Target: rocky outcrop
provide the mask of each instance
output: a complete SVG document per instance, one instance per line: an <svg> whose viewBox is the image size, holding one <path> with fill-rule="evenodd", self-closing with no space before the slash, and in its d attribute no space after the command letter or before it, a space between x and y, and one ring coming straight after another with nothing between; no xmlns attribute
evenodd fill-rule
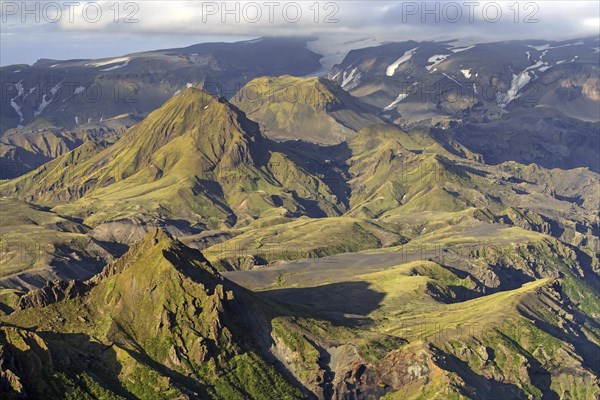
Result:
<svg viewBox="0 0 600 400"><path fill-rule="evenodd" d="M44 307L48 305L59 301L76 297L86 292L89 286L85 282L77 281L78 280L64 281L56 280L50 282L42 288L28 292L19 299L18 306L19 309L25 309L33 307Z"/></svg>

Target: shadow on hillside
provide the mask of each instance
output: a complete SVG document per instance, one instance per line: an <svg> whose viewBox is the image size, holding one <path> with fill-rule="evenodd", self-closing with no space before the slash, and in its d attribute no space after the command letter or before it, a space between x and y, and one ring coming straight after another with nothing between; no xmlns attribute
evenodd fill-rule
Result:
<svg viewBox="0 0 600 400"><path fill-rule="evenodd" d="M13 358L18 369L17 373L31 398L63 398L71 390L78 388L103 398L105 397L98 392L99 388L114 395L129 399L137 397L121 383L122 364L117 359L116 347L125 352L138 363L149 367L176 384L181 388L191 389L201 398L209 398L206 387L196 380L173 370L154 360L134 341L128 337L123 340L115 340L112 345L104 345L94 340L86 334L74 333L60 333L45 331L38 331L18 327L18 329L34 332L42 339L49 349L49 357L44 349L34 340L26 340L31 349L23 351L13 346L8 346L9 357ZM51 386L44 385L44 393L39 393L40 387L35 386L40 382L50 382ZM151 388L154 383L144 382L147 386L138 388L143 391ZM6 344L0 332L0 344ZM35 369L36 364L40 369Z"/></svg>
<svg viewBox="0 0 600 400"><path fill-rule="evenodd" d="M107 346L91 339L89 335L77 333L59 333L39 330L16 327L20 330L34 333L42 339L47 349L34 339L28 337L24 339L30 348L24 350L7 343L0 331L0 343L5 346L5 354L9 362L8 366L20 379L29 398L64 398L67 394L75 395L78 388L90 393L95 393L101 397L100 390L126 398L136 397L125 388L119 380L121 366L117 360L116 353L112 346ZM40 386L43 381L52 384ZM2 324L8 327L14 326L9 324Z"/></svg>
<svg viewBox="0 0 600 400"><path fill-rule="evenodd" d="M36 154L22 147L16 147L14 150L14 155L6 157L0 157L0 179L4 180L16 178L23 175L52 160L52 158L41 154Z"/></svg>
<svg viewBox="0 0 600 400"><path fill-rule="evenodd" d="M557 115L557 118L547 118L543 115L535 116L536 112L541 110L530 109L529 115L534 120L524 120L517 114L513 115L509 114L501 120L488 123L467 123L450 131L452 138L471 150L482 155L488 165L498 165L510 161L515 161L525 165L535 163L545 168L550 169L556 168L567 169L586 167L595 172L599 172L598 154L599 142L596 123L580 121L562 116ZM568 150L564 155L554 149L563 148ZM488 140L491 136L495 140Z"/></svg>
<svg viewBox="0 0 600 400"><path fill-rule="evenodd" d="M351 151L346 142L335 145L326 146L302 141L290 140L278 143L280 151L284 152L287 156L311 174L318 176L326 183L329 188L336 197L346 208L349 207L350 188L348 184L348 167L346 163L351 156Z"/></svg>
<svg viewBox="0 0 600 400"><path fill-rule="evenodd" d="M469 398L483 398L492 400L517 399L529 399L528 395L520 388L513 384L500 382L475 373L470 367L468 363L460 359L454 355L432 345L430 348L435 356L435 363L444 370L451 371L457 374L465 383L466 389L460 389L463 395ZM550 389L550 374L539 365L532 365L529 372L543 376L543 382L533 382L538 388L542 389L544 394L542 398L550 400L559 399L558 395ZM492 362L495 356L492 349L488 349ZM532 381L535 379L530 376Z"/></svg>
<svg viewBox="0 0 600 400"><path fill-rule="evenodd" d="M380 307L385 294L371 289L369 282L359 282L342 282L313 287L276 289L260 292L252 292L239 286L240 291L250 296L251 301L241 300L237 315L243 315L244 325L247 329L240 335L246 339L253 338L252 346L258 346L263 356L291 383L302 391L305 399L316 400L320 398L332 399L334 394L332 382L335 376L330 366L331 356L327 351L329 340L317 335L297 319L315 319L314 323L305 321L310 325L323 327L323 322L328 322L335 326L352 327L364 326L373 323L368 314ZM290 371L289 365L276 355L282 348L280 340L284 340L283 349L291 345L283 339L287 334L275 334L273 330L273 322L276 318L284 331L300 343L305 340L306 346L303 351L312 348L320 354L314 365L309 360L304 368L312 369L316 368L323 372L322 381L317 385L309 387ZM363 396L370 398L371 389L364 388ZM248 314L249 307L258 306L255 313ZM274 347L279 349L275 352L271 352ZM245 294L237 298L245 298ZM314 393L315 386L319 387ZM344 396L349 399L354 397Z"/></svg>
<svg viewBox="0 0 600 400"><path fill-rule="evenodd" d="M207 388L200 381L188 376L182 374L169 368L163 364L156 361L150 357L138 343L130 341L127 346L120 347L141 365L145 365L164 376L168 377L171 382L177 384L173 386L181 388L191 389L197 394L198 398L210 398Z"/></svg>
<svg viewBox="0 0 600 400"><path fill-rule="evenodd" d="M573 307L570 310L574 316L574 321L567 321L566 327L560 328L540 318L536 315L523 308L519 309L520 313L525 317L533 321L536 327L540 329L549 335L563 342L571 345L576 349L576 353L582 358L582 364L596 375L600 375L600 347L588 338L581 328L581 326L585 326L594 331L600 331L600 325L595 321Z"/></svg>
<svg viewBox="0 0 600 400"><path fill-rule="evenodd" d="M367 315L378 308L386 294L371 289L369 282L360 282L345 282L329 284L321 286L301 288L291 288L271 290L259 293L264 297L286 306L292 311L291 316L298 316L328 320L333 323L344 326L356 326L368 324L372 321Z"/></svg>
<svg viewBox="0 0 600 400"><path fill-rule="evenodd" d="M501 284L495 287L488 286L477 277L477 274L464 270L465 266L461 266L461 262L454 262L450 265L437 260L435 260L439 265L453 274L460 279L469 279L476 285L472 290L464 286L450 284L441 286L433 282L427 283L427 290L428 294L437 301L448 304L458 303L500 292L514 290L520 288L525 284L535 280L535 278L519 270L507 265L499 264L489 265L489 270L495 274Z"/></svg>
<svg viewBox="0 0 600 400"><path fill-rule="evenodd" d="M499 334L515 348L518 349L519 353L527 359L527 373L532 384L539 389L542 393L541 399L546 400L558 400L560 397L555 391L551 389L552 377L549 371L543 367L541 363L536 358L532 356L530 352L523 348L520 343L509 337L501 333Z"/></svg>

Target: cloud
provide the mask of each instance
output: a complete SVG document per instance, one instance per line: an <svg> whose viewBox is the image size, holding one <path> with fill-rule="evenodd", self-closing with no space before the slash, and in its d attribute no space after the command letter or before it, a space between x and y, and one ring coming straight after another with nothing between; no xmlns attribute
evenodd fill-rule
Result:
<svg viewBox="0 0 600 400"><path fill-rule="evenodd" d="M54 54L69 58L92 57L118 55L133 51L159 47L173 47L205 40L233 40L240 37L254 37L272 35L310 35L322 37L342 36L348 41L369 37L379 41L417 39L460 39L475 38L479 40L539 39L563 39L597 34L600 29L600 16L596 1L543 1L533 2L497 1L443 1L435 2L413 1L296 1L78 1L49 1L27 2L27 9L23 9L24 2L1 0L2 36L1 64L24 62ZM106 41L114 45L111 54L103 54ZM144 41L143 37L149 35L153 39ZM84 48L85 55L75 53Z"/></svg>

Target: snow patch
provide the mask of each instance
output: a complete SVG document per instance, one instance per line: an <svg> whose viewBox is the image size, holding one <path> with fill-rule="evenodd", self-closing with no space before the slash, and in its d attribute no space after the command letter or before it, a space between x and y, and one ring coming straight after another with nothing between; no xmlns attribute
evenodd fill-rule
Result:
<svg viewBox="0 0 600 400"><path fill-rule="evenodd" d="M342 75L343 80L341 86L345 89L350 89L358 84L358 81L362 75L362 73L355 74L358 69L357 67L353 69L352 69L350 73L347 75L345 70L343 73L343 77ZM352 86L347 88L347 86L352 83Z"/></svg>
<svg viewBox="0 0 600 400"><path fill-rule="evenodd" d="M388 111L392 109L403 100L409 96L411 94L415 92L410 92L408 93L400 93L395 100L383 109L383 111ZM418 82L414 82L412 83L413 87L418 85Z"/></svg>
<svg viewBox="0 0 600 400"><path fill-rule="evenodd" d="M496 101L500 107L504 107L514 100L519 97L521 89L530 82L532 78L537 78L536 72L543 72L547 70L551 67L548 62L542 61L552 47L547 47L547 45L537 46L536 50L542 51L539 60L534 64L526 68L518 74L514 74L511 82L511 86L506 93L498 93ZM557 61L556 65L563 63L565 61ZM558 46L553 48L564 47L565 46ZM530 45L529 45L531 47L535 47ZM571 45L578 44L576 43Z"/></svg>
<svg viewBox="0 0 600 400"><path fill-rule="evenodd" d="M396 99L382 110L387 111L388 111L392 109L409 95L401 92Z"/></svg>
<svg viewBox="0 0 600 400"><path fill-rule="evenodd" d="M19 123L23 122L24 121L24 117L21 108L16 101L17 98L22 96L24 92L24 88L22 83L23 81L22 80L15 84L15 86L17 89L18 93L15 97L10 100L10 104L11 106L15 111L19 117Z"/></svg>
<svg viewBox="0 0 600 400"><path fill-rule="evenodd" d="M454 78L445 73L442 73L445 77L449 79L455 83L461 86L464 86L463 83L462 83L458 81Z"/></svg>
<svg viewBox="0 0 600 400"><path fill-rule="evenodd" d="M475 45L471 45L471 46L464 47L460 47L450 48L449 50L456 54L457 53L465 51L471 49L475 47Z"/></svg>
<svg viewBox="0 0 600 400"><path fill-rule="evenodd" d="M410 60L415 53L418 48L418 47L407 51L399 58L393 63L388 66L386 70L386 75L389 76L393 76L396 70L401 64Z"/></svg>
<svg viewBox="0 0 600 400"><path fill-rule="evenodd" d="M499 93L497 98L497 102L500 107L504 107L514 100L519 97L520 93L519 93L522 88L529 83L532 77L536 77L535 70L548 65L540 60L533 65L528 67L519 74L514 74L511 82L511 86L506 93Z"/></svg>
<svg viewBox="0 0 600 400"><path fill-rule="evenodd" d="M37 110L34 112L34 116L36 117L40 115L44 110L54 99L54 97L62 85L62 83L58 83L58 84L51 88L50 90L51 96L49 100L48 101L47 96L45 93L43 96L42 101L39 106Z"/></svg>
<svg viewBox="0 0 600 400"><path fill-rule="evenodd" d="M52 88L51 87L50 93L51 91L52 96L55 96L58 91L62 85L63 84L59 83L56 85Z"/></svg>
<svg viewBox="0 0 600 400"><path fill-rule="evenodd" d="M506 94L501 94L499 105L502 107L504 107L509 103L517 98L520 90L532 79L528 71L524 71L518 74L514 74L511 82L511 86Z"/></svg>
<svg viewBox="0 0 600 400"><path fill-rule="evenodd" d="M433 72L438 68L435 68L436 66L450 56L450 54L438 54L440 55L435 55L431 56L428 60L428 63L433 63L430 65L426 66L426 68L429 72Z"/></svg>
<svg viewBox="0 0 600 400"><path fill-rule="evenodd" d="M582 45L585 43L582 41L577 41L579 42L565 44L557 46L552 46L552 45L548 43L543 45L538 46L532 45L527 45L528 47L533 48L536 50L541 51L545 50L554 49L565 47L580 45Z"/></svg>
<svg viewBox="0 0 600 400"><path fill-rule="evenodd" d="M18 93L16 97L15 98L22 96L24 92L24 88L22 82L23 82L22 80L15 84L15 85L18 91Z"/></svg>
<svg viewBox="0 0 600 400"><path fill-rule="evenodd" d="M128 60L122 64L118 65L103 69L99 70L102 72L106 72L122 68L128 65L129 64L129 60Z"/></svg>
<svg viewBox="0 0 600 400"><path fill-rule="evenodd" d="M550 44L543 44L545 45L536 46L532 45L528 45L528 47L530 47L534 49L539 51L546 50L553 48Z"/></svg>
<svg viewBox="0 0 600 400"><path fill-rule="evenodd" d="M24 118L23 114L21 111L21 107L16 103L14 99L11 99L10 103L12 107L15 111L19 117L19 121L20 123L23 122Z"/></svg>
<svg viewBox="0 0 600 400"><path fill-rule="evenodd" d="M110 60L93 63L88 63L84 66L100 67L113 64L120 63L127 63L132 59L129 57L121 57L119 58L115 58Z"/></svg>

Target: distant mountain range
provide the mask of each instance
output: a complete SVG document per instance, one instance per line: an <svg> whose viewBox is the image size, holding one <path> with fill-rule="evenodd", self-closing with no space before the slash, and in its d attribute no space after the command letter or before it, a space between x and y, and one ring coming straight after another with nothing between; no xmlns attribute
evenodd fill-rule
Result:
<svg viewBox="0 0 600 400"><path fill-rule="evenodd" d="M495 120L512 117L510 112L543 107L546 125L554 119L577 118L587 148L595 146L596 135L586 133L595 130L600 119L600 90L597 37L562 42L516 41L457 46L449 42L412 42L392 43L350 51L341 64L334 66L328 75L336 84L322 80L317 84L298 87L291 77L274 79L284 74L303 76L320 69L319 55L305 48L308 39L264 38L247 42L203 44L182 48L132 54L111 59L58 61L41 60L31 66L17 65L0 68L3 91L0 130L5 137L0 144L0 178L12 178L24 173L73 147L73 141L53 134L49 139L51 150L21 142L11 130L37 121L22 132L40 131L40 118L56 130L69 131L68 135L86 136L82 131L106 131L111 135L133 125L178 92L190 86L202 88L211 95L230 99L253 118L261 121L265 134L277 140L298 139L325 144L339 143L361 128L384 119L405 126L417 124L491 123L485 130L494 130ZM296 95L290 91L299 90L321 98L319 105L309 98L292 100L299 107L306 107L302 117L295 111L296 120L288 118L290 111L281 108L282 98ZM284 131L280 120L277 134L270 127L274 118L287 121L289 125ZM272 109L260 116L255 113L266 100ZM568 167L590 165L589 155L585 155L583 164L554 163ZM504 156L482 151L489 160L505 160ZM525 121L529 132L535 132L538 120ZM523 162L538 162L539 158L517 158ZM327 101L328 97L341 97L336 104ZM264 74L272 79L262 78L245 85ZM348 97L347 92L361 101Z"/></svg>
<svg viewBox="0 0 600 400"><path fill-rule="evenodd" d="M98 123L127 114L140 118L157 108L176 93L189 86L201 87L213 95L229 98L236 94L243 85L255 77L286 74L306 75L320 69L319 56L304 47L308 39L276 38L266 38L244 42L199 44L184 48L162 50L131 54L110 59L88 60L40 60L32 65L14 65L0 68L2 88L1 111L2 123L1 132L31 123L38 117L44 117L55 125L70 129L92 123Z"/></svg>
<svg viewBox="0 0 600 400"><path fill-rule="evenodd" d="M444 42L410 42L392 43L350 51L341 64L334 66L328 75L353 95L367 103L376 106L388 118L405 124L444 117L458 118L476 122L495 119L514 108L529 108L542 106L554 109L563 114L583 120L596 122L600 120L599 40L594 37L560 42L529 40L474 44L467 46L454 45L452 41Z"/></svg>

